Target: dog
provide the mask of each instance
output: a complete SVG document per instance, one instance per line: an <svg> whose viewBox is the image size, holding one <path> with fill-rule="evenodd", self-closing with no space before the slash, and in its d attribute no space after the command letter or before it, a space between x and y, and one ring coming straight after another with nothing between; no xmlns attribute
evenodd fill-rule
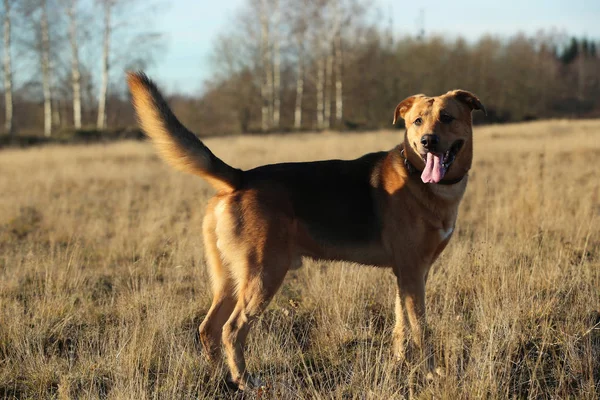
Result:
<svg viewBox="0 0 600 400"><path fill-rule="evenodd" d="M302 257L327 260L340 260L393 269L397 284L393 338L393 352L399 360L405 360L408 348L417 350L425 359L428 371L433 371L433 356L425 319L425 286L430 268L451 239L456 222L459 204L465 192L473 156L472 110L486 110L477 96L465 90L453 90L436 97L414 95L400 102L394 112L393 123L402 118L407 126L401 144L391 150L368 154L354 160L334 160L266 165L244 171L230 166L217 157L192 133L179 122L153 82L144 73L128 73L128 84L141 129L149 136L163 159L175 168L205 178L218 192L208 203L203 224L203 240L214 295L211 307L199 328L199 335L205 355L213 362L220 361L222 344L229 370L229 379L241 390L261 386L261 382L246 371L244 347L251 324L267 306L281 285L288 270L300 266Z"/></svg>

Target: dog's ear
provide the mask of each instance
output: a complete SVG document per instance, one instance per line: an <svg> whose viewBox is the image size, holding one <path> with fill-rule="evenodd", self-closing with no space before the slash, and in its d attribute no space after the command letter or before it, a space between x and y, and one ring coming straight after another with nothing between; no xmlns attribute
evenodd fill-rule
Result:
<svg viewBox="0 0 600 400"><path fill-rule="evenodd" d="M395 125L398 119L401 118L403 119L406 114L412 107L416 99L426 97L422 94L418 94L407 98L398 104L395 110L394 115L393 124Z"/></svg>
<svg viewBox="0 0 600 400"><path fill-rule="evenodd" d="M477 96L470 92L463 90L454 90L448 93L458 100L466 104L473 110L482 110L487 117L487 112L484 105L480 101Z"/></svg>

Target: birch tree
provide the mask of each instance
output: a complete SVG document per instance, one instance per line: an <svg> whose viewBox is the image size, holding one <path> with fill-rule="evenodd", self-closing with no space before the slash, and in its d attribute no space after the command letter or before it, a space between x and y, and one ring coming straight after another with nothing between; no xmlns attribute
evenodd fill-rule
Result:
<svg viewBox="0 0 600 400"><path fill-rule="evenodd" d="M357 26L366 21L366 0L308 0L301 2L294 0L247 0L231 27L231 31L219 39L218 47L224 43L223 38L229 43L233 42L244 53L223 52L220 47L214 54L220 65L244 64L247 75L253 77L249 84L254 86L259 93L260 101L245 100L245 104L249 104L250 118L255 115L255 124L262 132L285 126L300 129L309 123L322 130L333 124L340 125L343 118L344 109L343 44L347 42L350 47L357 49L360 36ZM282 99L290 99L290 108L286 109ZM223 77L223 68L218 68L216 75ZM238 79L237 72L230 77L229 82ZM223 97L223 105L228 101L229 94ZM310 115L305 114L306 109L310 109ZM350 18L355 19L348 26Z"/></svg>
<svg viewBox="0 0 600 400"><path fill-rule="evenodd" d="M261 86L262 107L261 112L262 119L261 124L262 131L265 132L269 130L272 113L272 74L271 67L270 44L269 31L268 8L267 0L261 0L261 9L260 13L261 29L261 60L264 77Z"/></svg>
<svg viewBox="0 0 600 400"><path fill-rule="evenodd" d="M280 14L281 16L279 1L275 0L274 5L273 40L273 109L272 118L273 128L278 129L280 124L281 92L281 56L280 47L281 43L280 30Z"/></svg>
<svg viewBox="0 0 600 400"><path fill-rule="evenodd" d="M79 47L77 33L77 10L78 0L71 0L66 6L66 11L69 21L69 39L71 47L71 77L72 93L73 121L75 129L81 129L81 76L79 62Z"/></svg>
<svg viewBox="0 0 600 400"><path fill-rule="evenodd" d="M109 57L111 33L111 16L115 0L102 0L103 20L103 45L102 58L101 81L99 92L98 105L97 128L101 130L106 128L106 102L109 80Z"/></svg>
<svg viewBox="0 0 600 400"><path fill-rule="evenodd" d="M326 57L325 81L324 102L324 117L323 128L329 128L331 120L331 98L332 86L333 64L333 53L330 48Z"/></svg>
<svg viewBox="0 0 600 400"><path fill-rule="evenodd" d="M62 33L63 23L58 14L55 2L51 0L13 0L12 4L14 8L13 20L18 17L19 25L13 25L18 28L11 34L15 39L17 57L13 61L18 65L15 70L20 71L24 65L26 69L30 65L34 67L30 80L23 83L35 87L41 87L43 115L44 136L48 137L52 135L56 122L60 122L60 107L57 107L60 101L59 96L56 95L56 82L60 82L60 56L63 50L59 44L63 41ZM19 106L14 106L15 118L22 122L23 118L18 116ZM35 119L32 114L29 118Z"/></svg>
<svg viewBox="0 0 600 400"><path fill-rule="evenodd" d="M331 119L331 102L329 99L332 89L333 84L332 79L334 63L335 63L335 118L337 126L342 123L343 104L343 90L342 69L343 65L342 50L342 37L341 32L342 24L342 20L347 23L350 17L344 18L344 11L340 6L340 0L333 0L332 10L333 10L331 18L332 19L330 35L328 38L331 48L329 55L328 53L327 80L328 85L326 107L326 127L329 127Z"/></svg>
<svg viewBox="0 0 600 400"><path fill-rule="evenodd" d="M13 114L12 81L11 47L11 6L12 0L4 0L4 38L4 61L3 65L4 73L4 83L5 105L5 132L10 135L14 135L15 132L13 124Z"/></svg>
<svg viewBox="0 0 600 400"><path fill-rule="evenodd" d="M145 0L95 0L97 6L102 17L102 42L100 58L100 80L98 88L98 109L96 125L99 130L108 128L108 103L111 79L115 78L112 71L123 71L127 69L145 69L153 61L155 56L159 54L162 46L162 35L158 32L150 30L152 26L151 20L153 11L152 3ZM124 80L121 74L119 82L122 88Z"/></svg>
<svg viewBox="0 0 600 400"><path fill-rule="evenodd" d="M336 123L338 126L341 125L343 117L343 87L342 70L343 68L342 47L341 24L335 35L334 53L335 61L335 74L336 78L335 87L335 94L336 116ZM336 17L339 18L339 12Z"/></svg>
<svg viewBox="0 0 600 400"><path fill-rule="evenodd" d="M316 63L316 74L317 78L316 85L316 99L317 105L316 109L317 113L316 120L317 118L317 128L321 130L324 126L324 62L323 55L319 53Z"/></svg>
<svg viewBox="0 0 600 400"><path fill-rule="evenodd" d="M301 129L302 125L302 106L304 86L304 75L305 53L304 44L305 34L305 30L300 31L302 32L296 33L297 53L297 65L296 88L294 119L294 129Z"/></svg>
<svg viewBox="0 0 600 400"><path fill-rule="evenodd" d="M307 57L308 47L306 42L308 35L308 28L310 19L311 7L311 3L299 3L294 0L288 0L285 4L285 13L284 18L290 25L290 35L293 39L293 48L291 52L295 54L295 70L296 74L295 85L295 91L294 118L293 127L296 131L302 128L303 112L303 101L305 85L305 70L307 62Z"/></svg>
<svg viewBox="0 0 600 400"><path fill-rule="evenodd" d="M320 129L329 128L331 117L331 97L333 65L334 63L332 48L333 40L340 30L341 19L339 15L340 12L338 4L338 0L334 4L328 2L319 12L320 15L315 19L319 25L319 28L315 30L316 34L314 42L316 46L317 58L316 64L317 70L316 94L317 100L317 127Z"/></svg>
<svg viewBox="0 0 600 400"><path fill-rule="evenodd" d="M50 45L49 29L48 22L48 17L47 0L41 0L40 4L41 8L40 26L41 32L41 47L40 52L41 56L42 78L43 93L44 101L44 136L51 136L52 130L52 108L51 85Z"/></svg>

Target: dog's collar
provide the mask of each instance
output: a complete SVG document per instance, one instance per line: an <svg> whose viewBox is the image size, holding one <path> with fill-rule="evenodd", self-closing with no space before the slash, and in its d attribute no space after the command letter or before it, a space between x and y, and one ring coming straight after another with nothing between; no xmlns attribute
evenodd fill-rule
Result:
<svg viewBox="0 0 600 400"><path fill-rule="evenodd" d="M400 148L400 155L403 159L405 167L409 175L418 176L422 175L422 171L419 171L408 159L405 154L404 144L399 146ZM461 177L449 180L444 180L444 179L437 183L441 185L452 185L456 184L460 182L464 179L465 175L461 176Z"/></svg>

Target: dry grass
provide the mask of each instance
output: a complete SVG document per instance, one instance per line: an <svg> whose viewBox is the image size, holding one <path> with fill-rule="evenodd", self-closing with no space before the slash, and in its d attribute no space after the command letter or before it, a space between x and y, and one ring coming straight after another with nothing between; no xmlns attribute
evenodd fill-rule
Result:
<svg viewBox="0 0 600 400"><path fill-rule="evenodd" d="M201 243L201 223L204 205L213 191L200 179L174 172L160 162L148 144L127 142L107 145L50 147L2 151L0 164L0 398L227 398L233 395L221 382L222 370L212 371L203 359L197 340L197 328L208 308L210 296ZM600 121L552 121L476 129L476 160L453 241L434 268L428 287L428 313L438 358L448 374L433 383L413 388L415 398L599 398L600 389L600 162ZM398 398L409 395L409 368L396 366L391 360L390 335L393 323L394 282L389 270L308 261L301 270L289 273L282 289L250 335L249 366L273 385L263 398ZM397 144L402 132L374 132L361 134L319 134L211 139L206 143L228 162L245 168L268 162L353 157Z"/></svg>

